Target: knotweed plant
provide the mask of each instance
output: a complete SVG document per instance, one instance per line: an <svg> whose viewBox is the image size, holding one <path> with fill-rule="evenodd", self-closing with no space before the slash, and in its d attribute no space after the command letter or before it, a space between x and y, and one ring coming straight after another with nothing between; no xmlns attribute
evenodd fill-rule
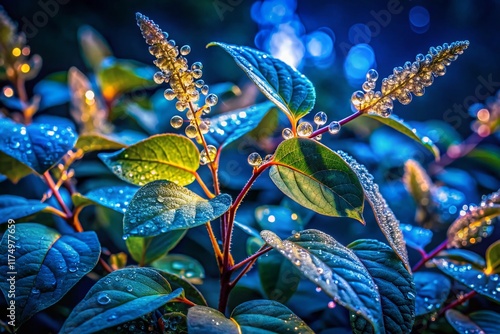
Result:
<svg viewBox="0 0 500 334"><path fill-rule="evenodd" d="M16 332L25 323L33 333L33 317L49 307L65 321L59 333L309 333L340 329L343 323L322 322L290 303L301 282L314 288L307 295L307 304L326 297L325 310L345 308L353 333L393 333L428 332L492 333L499 329L500 314L485 309L470 313L463 303L474 298L500 303L500 242L492 242L484 257L462 248L479 243L491 235L495 219L500 215L500 193L485 196L479 205L462 206L447 229L447 239L429 253L424 249L433 236L432 228L446 224L439 210L443 190L417 161L409 160L404 165L403 183L417 205L415 224L400 224L368 169L347 153L333 150L322 143L323 135L337 135L344 124L364 119L380 122L419 143L436 159L435 166L442 168L439 151L434 143L392 115L395 99L405 106L422 94L470 44L467 40L430 48L428 53L393 69L376 90L379 74L371 68L361 89L352 94L351 101L354 113L340 120L328 121L327 112L315 111L316 93L312 82L295 69L265 53L248 47L216 42L208 44L225 50L269 101L231 111L217 113L217 105L225 90L204 82L202 62L190 60L190 45L180 46L150 18L137 13L137 23L151 53L156 70L136 62L115 58L103 38L89 26L81 29L79 39L94 81L74 67L67 72L67 83L44 81L53 89L28 98L23 82L34 77L41 60L36 56L29 58L30 50L24 38L4 11L0 11L0 63L7 85L3 87L4 117L0 118L0 171L6 183L29 181L44 192L37 200L8 194L0 195L0 218L4 228L1 244L0 285L10 313L1 323L7 332ZM233 143L262 127L270 115L282 111L288 124L281 129L276 148L263 158L257 151L248 154L248 181L232 195L221 181L221 159ZM384 239L354 239L347 247L325 232L305 227L313 212L330 218L332 225L341 218L365 225L365 202L369 203ZM289 200L280 207L259 206L254 214L263 228L259 231L240 221L242 203L264 172ZM70 91L69 111L78 127L60 117L33 117L54 89L66 89ZM213 257L204 257L202 264L186 254L169 254L182 239L192 252L213 251ZM202 286L205 296L193 284L201 284L210 260L218 270L218 285ZM241 283L252 277L262 298L244 297ZM144 127L145 132L118 129L118 120L128 119ZM85 178L97 179L106 174L115 179L108 187L96 182L85 188ZM160 86L159 93L146 98L133 95L137 90ZM95 172L82 167L97 153L101 163ZM406 246L417 249L422 259L412 267ZM86 295L72 294L80 280L87 282ZM247 242L248 257L241 257L233 248ZM493 133L498 127L488 123L482 112L480 121ZM62 298L69 292L78 304L69 306ZM248 239L234 232L236 227L249 235ZM158 113L147 109L157 105ZM161 123L170 131L160 130Z"/></svg>

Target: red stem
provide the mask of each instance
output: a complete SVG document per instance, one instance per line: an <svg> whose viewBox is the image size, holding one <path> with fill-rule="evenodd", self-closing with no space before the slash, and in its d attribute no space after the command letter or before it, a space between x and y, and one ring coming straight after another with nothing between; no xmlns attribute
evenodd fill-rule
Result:
<svg viewBox="0 0 500 334"><path fill-rule="evenodd" d="M73 216L73 214L66 205L59 192L49 172L50 171L48 171L43 174L43 177L49 188L52 192L52 193L60 205L64 212L69 218Z"/></svg>
<svg viewBox="0 0 500 334"><path fill-rule="evenodd" d="M273 249L270 247L264 248L265 246L264 247L260 249L260 250L243 260L237 264L236 264L229 269L232 271L234 271L240 268L244 265L250 262L264 254L268 252Z"/></svg>
<svg viewBox="0 0 500 334"><path fill-rule="evenodd" d="M448 242L449 241L445 240L432 251L424 256L423 257L412 269L413 273L419 270L423 265L431 259L435 257L438 253L445 249L446 249Z"/></svg>
<svg viewBox="0 0 500 334"><path fill-rule="evenodd" d="M363 112L359 111L358 111L348 116L338 122L342 126L355 119L363 114ZM310 138L315 138L315 137L328 131L328 125L325 126L313 132L309 137Z"/></svg>
<svg viewBox="0 0 500 334"><path fill-rule="evenodd" d="M446 311L455 307L462 304L468 300L474 297L477 293L476 291L472 290L460 298L456 299L456 300L440 310L438 314L439 316L445 314Z"/></svg>

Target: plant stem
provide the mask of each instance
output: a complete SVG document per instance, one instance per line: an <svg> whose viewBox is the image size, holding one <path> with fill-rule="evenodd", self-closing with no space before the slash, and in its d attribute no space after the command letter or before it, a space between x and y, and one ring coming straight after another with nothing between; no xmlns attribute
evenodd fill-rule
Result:
<svg viewBox="0 0 500 334"><path fill-rule="evenodd" d="M182 297L180 297L173 299L172 302L178 302L183 303L189 306L194 306L198 305L196 304L191 301L187 299Z"/></svg>
<svg viewBox="0 0 500 334"><path fill-rule="evenodd" d="M339 124L342 126L346 124L355 119L363 114L363 112L362 111L358 111L350 115L339 121ZM320 128L312 133L309 137L310 138L315 138L315 137L328 131L328 129L329 125L327 125L321 128Z"/></svg>
<svg viewBox="0 0 500 334"><path fill-rule="evenodd" d="M197 181L205 193L208 198L214 198L215 196L208 188L197 172L196 172L192 175L194 175Z"/></svg>
<svg viewBox="0 0 500 334"><path fill-rule="evenodd" d="M455 307L462 304L468 300L474 297L477 293L476 291L472 290L460 298L457 299L439 311L438 316L444 315L446 311Z"/></svg>
<svg viewBox="0 0 500 334"><path fill-rule="evenodd" d="M253 266L260 256L270 251L273 248L269 247L265 248L267 246L263 246L262 248L251 256L244 260L239 263L231 268L231 272L243 265L246 264L245 268L243 268L243 269L233 281L229 283L232 289L232 287L234 287L243 276L250 271Z"/></svg>
<svg viewBox="0 0 500 334"><path fill-rule="evenodd" d="M219 247L218 242L215 236L212 228L210 222L207 222L205 225L215 254L220 271L222 270L222 261L223 257L221 251Z"/></svg>
<svg viewBox="0 0 500 334"><path fill-rule="evenodd" d="M272 250L272 249L273 248L264 246L255 253L238 263L231 267L230 271L234 271L240 268L244 265L251 261Z"/></svg>
<svg viewBox="0 0 500 334"><path fill-rule="evenodd" d="M448 242L449 241L445 240L432 251L424 256L423 257L412 269L413 273L419 270L423 265L431 259L435 257L438 253L445 249L446 249Z"/></svg>
<svg viewBox="0 0 500 334"><path fill-rule="evenodd" d="M102 257L100 257L99 260L99 262L103 268L103 269L109 273L112 273L114 271Z"/></svg>
<svg viewBox="0 0 500 334"><path fill-rule="evenodd" d="M68 218L73 216L72 212L69 209L66 205L60 194L58 189L55 184L53 179L49 171L46 171L43 175L43 177L45 181L52 193L55 197L61 207Z"/></svg>

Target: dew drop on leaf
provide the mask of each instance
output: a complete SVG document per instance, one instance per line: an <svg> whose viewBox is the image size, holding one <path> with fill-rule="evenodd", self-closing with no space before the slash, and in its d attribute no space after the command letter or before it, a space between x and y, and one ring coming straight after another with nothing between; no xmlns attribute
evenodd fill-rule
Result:
<svg viewBox="0 0 500 334"><path fill-rule="evenodd" d="M297 134L302 137L306 137L310 136L313 132L314 131L312 126L310 123L306 122L303 122L299 124L297 128Z"/></svg>
<svg viewBox="0 0 500 334"><path fill-rule="evenodd" d="M106 304L110 303L111 299L107 293L103 292L101 292L97 297L97 302L102 305L106 305Z"/></svg>

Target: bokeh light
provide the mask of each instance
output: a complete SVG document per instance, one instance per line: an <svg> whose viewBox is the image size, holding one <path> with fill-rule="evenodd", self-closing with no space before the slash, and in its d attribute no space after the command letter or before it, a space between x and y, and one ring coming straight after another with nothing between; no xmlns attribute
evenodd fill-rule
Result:
<svg viewBox="0 0 500 334"><path fill-rule="evenodd" d="M416 33L420 34L424 33L429 30L430 22L430 15L427 9L421 6L415 6L410 10L409 14L409 18L411 29Z"/></svg>
<svg viewBox="0 0 500 334"><path fill-rule="evenodd" d="M344 63L344 72L347 79L350 85L354 87L357 87L365 81L367 71L372 68L376 68L375 55L373 50L370 45L366 44L357 44L350 49Z"/></svg>

